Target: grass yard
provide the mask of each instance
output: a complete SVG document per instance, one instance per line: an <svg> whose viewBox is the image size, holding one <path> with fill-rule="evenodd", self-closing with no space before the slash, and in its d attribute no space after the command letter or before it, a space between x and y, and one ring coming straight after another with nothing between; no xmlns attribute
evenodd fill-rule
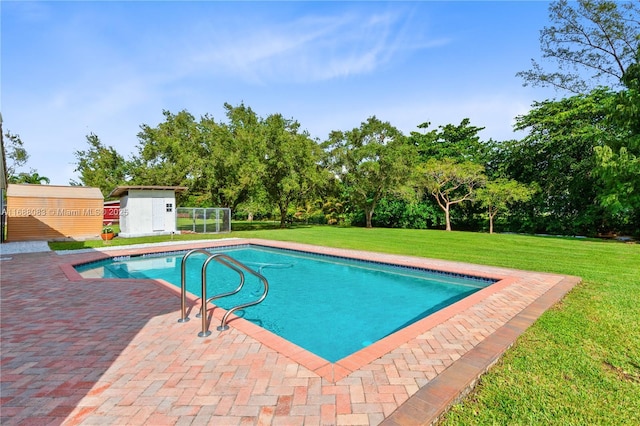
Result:
<svg viewBox="0 0 640 426"><path fill-rule="evenodd" d="M640 424L640 245L596 240L420 230L319 227L303 226L280 230L259 224L251 229L245 225L244 230L216 236L176 235L175 239L251 237L443 259L580 276L584 281L572 290L559 305L545 313L516 343L461 404L454 406L442 424L563 424L572 425L595 424ZM167 241L171 237L146 237L142 239L113 240L112 245L142 242ZM72 248L72 243L49 243L53 249ZM98 247L104 245L102 241L88 242Z"/></svg>

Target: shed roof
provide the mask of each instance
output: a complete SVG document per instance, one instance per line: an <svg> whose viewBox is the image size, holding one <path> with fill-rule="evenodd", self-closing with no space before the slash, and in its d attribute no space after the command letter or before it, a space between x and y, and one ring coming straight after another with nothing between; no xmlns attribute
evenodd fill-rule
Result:
<svg viewBox="0 0 640 426"><path fill-rule="evenodd" d="M119 197L126 194L131 190L172 190L176 192L182 192L187 190L187 187L177 186L165 186L143 185L132 185L130 186L119 186L114 189L108 196L108 198L115 197Z"/></svg>
<svg viewBox="0 0 640 426"><path fill-rule="evenodd" d="M84 199L98 199L103 200L104 198L99 188L91 187L75 186L42 185L36 184L8 184L7 189L7 197L28 197L51 198Z"/></svg>

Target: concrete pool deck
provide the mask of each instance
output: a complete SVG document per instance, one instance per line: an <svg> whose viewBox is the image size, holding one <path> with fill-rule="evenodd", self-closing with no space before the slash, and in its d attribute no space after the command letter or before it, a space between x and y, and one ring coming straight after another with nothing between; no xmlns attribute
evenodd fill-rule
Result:
<svg viewBox="0 0 640 426"><path fill-rule="evenodd" d="M18 253L1 262L1 363L0 424L142 424L165 425L211 424L222 425L418 425L434 423L450 405L467 392L485 372L543 312L560 300L581 279L573 277L436 260L259 240L209 240L162 247L131 247L110 251L93 250L61 255L54 252ZM176 291L153 280L82 279L71 266L112 255L173 250L251 242L423 267L459 273L504 278L500 282L461 301L333 365L241 319L231 320L229 331L217 332L215 328L220 309L214 309L209 338L198 338L201 320L180 323L180 302Z"/></svg>

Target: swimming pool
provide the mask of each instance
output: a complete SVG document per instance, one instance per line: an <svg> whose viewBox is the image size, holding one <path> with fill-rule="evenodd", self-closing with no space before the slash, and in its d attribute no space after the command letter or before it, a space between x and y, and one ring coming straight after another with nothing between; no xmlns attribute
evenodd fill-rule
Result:
<svg viewBox="0 0 640 426"><path fill-rule="evenodd" d="M496 280L428 271L420 268L396 266L374 261L364 261L292 250L283 250L255 245L213 248L210 252L223 252L259 271L269 280L269 296L260 304L235 313L240 316L331 362L335 362L491 284ZM181 260L185 252L139 256L117 257L75 267L82 274L99 272L103 278L145 278L162 279L179 287ZM212 262L207 274L208 296L231 290L237 286L237 274ZM260 288L259 282L247 276L247 287L237 295L213 301L218 306L227 309L256 298L255 294ZM187 260L187 290L194 295L200 296L200 271L205 255L194 255Z"/></svg>

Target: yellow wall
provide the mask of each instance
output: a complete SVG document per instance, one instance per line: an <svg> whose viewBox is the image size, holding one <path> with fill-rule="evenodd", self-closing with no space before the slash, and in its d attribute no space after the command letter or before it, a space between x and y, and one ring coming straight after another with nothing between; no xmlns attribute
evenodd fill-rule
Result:
<svg viewBox="0 0 640 426"><path fill-rule="evenodd" d="M84 239L98 237L101 231L103 220L103 199L95 198L64 198L48 197L44 194L37 196L12 196L9 189L7 195L7 241L59 240L64 239Z"/></svg>

